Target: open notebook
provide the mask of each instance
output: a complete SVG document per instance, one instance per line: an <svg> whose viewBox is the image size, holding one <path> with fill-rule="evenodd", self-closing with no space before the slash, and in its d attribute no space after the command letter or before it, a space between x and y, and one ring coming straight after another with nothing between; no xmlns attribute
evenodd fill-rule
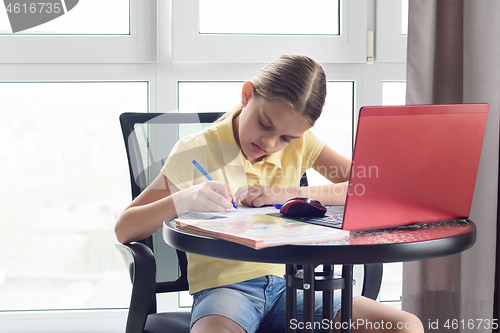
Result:
<svg viewBox="0 0 500 333"><path fill-rule="evenodd" d="M239 206L238 210L229 210L224 213L208 213L188 212L175 219L176 227L181 230L204 236L219 238L249 246L258 249L271 246L283 245L287 244L329 242L345 238L349 236L348 231L305 223L284 217L274 216L271 214L276 213L277 209L273 207L251 208Z"/></svg>

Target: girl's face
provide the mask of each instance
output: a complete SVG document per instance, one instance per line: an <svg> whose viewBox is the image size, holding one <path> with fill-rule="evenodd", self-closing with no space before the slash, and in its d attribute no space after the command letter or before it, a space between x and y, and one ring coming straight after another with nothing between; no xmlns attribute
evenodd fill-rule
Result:
<svg viewBox="0 0 500 333"><path fill-rule="evenodd" d="M233 120L233 128L236 140L240 147L244 156L252 163L258 162L268 155L279 151L289 144L292 140L300 138L303 133L310 128L309 123L301 116L295 112L293 108L281 101L275 100L270 101L254 94L254 85L250 82L246 82L243 88L242 97L243 110L240 115Z"/></svg>

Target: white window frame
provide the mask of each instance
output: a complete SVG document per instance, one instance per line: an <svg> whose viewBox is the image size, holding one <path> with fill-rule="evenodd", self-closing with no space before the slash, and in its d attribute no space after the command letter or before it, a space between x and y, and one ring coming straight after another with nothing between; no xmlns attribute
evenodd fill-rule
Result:
<svg viewBox="0 0 500 333"><path fill-rule="evenodd" d="M140 63L157 62L157 0L130 0L130 35L124 35L18 35L14 34L0 36L0 45L2 45L0 55L0 63Z"/></svg>
<svg viewBox="0 0 500 333"><path fill-rule="evenodd" d="M376 24L376 39L375 60L378 62L406 62L407 46L407 37L401 34L402 28L402 0L376 0L376 11L377 15Z"/></svg>
<svg viewBox="0 0 500 333"><path fill-rule="evenodd" d="M181 61L194 62L269 62L284 53L297 53L306 54L323 63L334 62L366 62L367 0L340 0L340 36L268 35L264 36L252 35L231 35L199 34L199 9L198 0L172 0L173 4L172 26L173 32L173 50L172 61L177 62Z"/></svg>

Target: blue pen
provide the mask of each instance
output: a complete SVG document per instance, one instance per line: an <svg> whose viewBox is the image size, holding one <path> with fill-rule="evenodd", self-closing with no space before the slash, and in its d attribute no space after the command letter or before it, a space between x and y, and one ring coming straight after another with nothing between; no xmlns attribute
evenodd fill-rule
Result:
<svg viewBox="0 0 500 333"><path fill-rule="evenodd" d="M193 160L192 162L201 173L209 180L213 180L213 178L198 164L196 160ZM235 203L231 199L231 202L234 208L237 209L237 207ZM219 193L222 195L222 194L220 191Z"/></svg>

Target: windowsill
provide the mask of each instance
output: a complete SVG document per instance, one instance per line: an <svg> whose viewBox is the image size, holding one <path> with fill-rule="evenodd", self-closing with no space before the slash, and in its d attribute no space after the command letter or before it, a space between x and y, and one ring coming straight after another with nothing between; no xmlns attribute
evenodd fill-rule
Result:
<svg viewBox="0 0 500 333"><path fill-rule="evenodd" d="M128 309L111 309L109 310L69 310L47 311L18 311L0 312L0 321L2 324L0 327L0 333L24 333L28 332L47 333L97 332L104 333L121 333L125 331L125 325L127 317Z"/></svg>

